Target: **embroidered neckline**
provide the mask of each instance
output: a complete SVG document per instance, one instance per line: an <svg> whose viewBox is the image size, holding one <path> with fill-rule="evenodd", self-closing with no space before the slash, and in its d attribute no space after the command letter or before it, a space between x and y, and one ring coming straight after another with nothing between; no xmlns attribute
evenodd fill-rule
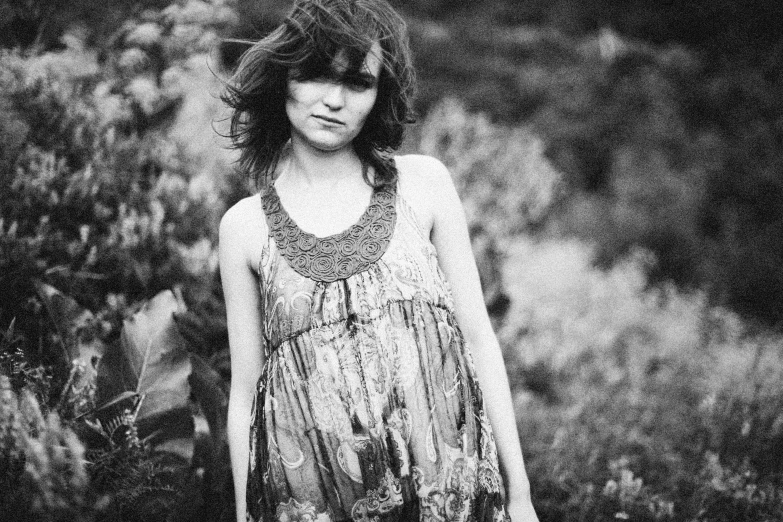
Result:
<svg viewBox="0 0 783 522"><path fill-rule="evenodd" d="M261 193L262 203L269 228L270 237L274 238L278 250L292 268L301 275L317 281L332 282L364 271L384 254L389 243L396 223L396 184L373 190L370 203L357 222L342 232L324 237L319 237L300 229L282 205L272 181Z"/></svg>

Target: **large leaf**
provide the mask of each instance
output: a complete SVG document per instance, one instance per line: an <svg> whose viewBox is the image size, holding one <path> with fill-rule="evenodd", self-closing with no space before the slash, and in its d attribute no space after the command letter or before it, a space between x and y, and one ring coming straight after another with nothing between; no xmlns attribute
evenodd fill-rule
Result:
<svg viewBox="0 0 783 522"><path fill-rule="evenodd" d="M62 392L58 408L60 414L67 417L78 416L92 408L90 390L95 386L97 379L97 366L107 348L97 334L94 314L80 305L72 298L64 294L54 287L36 280L36 289L58 334L63 352L63 366L69 369L71 373L65 388Z"/></svg>
<svg viewBox="0 0 783 522"><path fill-rule="evenodd" d="M227 484L231 480L230 467L226 464L229 460L226 433L228 398L222 386L222 379L216 370L196 354L191 353L192 372L190 378L190 385L208 426L209 433L196 448L196 453L205 467L205 483L209 489L203 491L207 505L214 504L214 510L220 505L221 496ZM219 512L215 512L211 518L218 518Z"/></svg>
<svg viewBox="0 0 783 522"><path fill-rule="evenodd" d="M95 369L97 362L103 355L105 350L105 345L96 335L92 334L92 324L95 319L93 313L79 305L73 298L64 294L51 285L36 281L36 291L43 302L62 342L64 354L69 364L78 359Z"/></svg>
<svg viewBox="0 0 783 522"><path fill-rule="evenodd" d="M190 354L192 370L189 380L194 395L200 406L208 425L213 444L217 453L225 440L226 430L226 419L228 403L228 399L222 387L222 381L220 375L199 356L192 353Z"/></svg>
<svg viewBox="0 0 783 522"><path fill-rule="evenodd" d="M124 322L120 343L107 351L99 365L97 399L99 404L104 405L129 392L137 393L142 401L135 416L139 437L148 440L157 450L171 452L190 461L193 451L193 420L189 405L190 386L188 380L192 368L185 341L178 331L173 314L183 309L172 292L167 290L160 293L142 306L140 310Z"/></svg>

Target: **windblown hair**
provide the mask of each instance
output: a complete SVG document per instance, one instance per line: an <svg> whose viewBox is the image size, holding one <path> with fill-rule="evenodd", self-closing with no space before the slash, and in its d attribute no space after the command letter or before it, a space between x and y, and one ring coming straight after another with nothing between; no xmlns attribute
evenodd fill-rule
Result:
<svg viewBox="0 0 783 522"><path fill-rule="evenodd" d="M232 108L229 137L240 152L239 167L251 175L257 186L268 183L277 166L285 145L290 137L290 125L285 109L289 74L299 81L334 76L332 69L336 56L341 52L347 60L347 69L340 74L340 81L350 82L359 75L373 43L378 41L382 50L381 65L376 101L353 145L363 164L363 177L368 184L378 187L394 183L398 177L391 153L401 145L405 124L414 122L412 105L415 83L406 23L385 0L297 0L282 24L243 53L236 71L230 79L221 98ZM371 182L368 175L368 164L376 170L375 183Z"/></svg>

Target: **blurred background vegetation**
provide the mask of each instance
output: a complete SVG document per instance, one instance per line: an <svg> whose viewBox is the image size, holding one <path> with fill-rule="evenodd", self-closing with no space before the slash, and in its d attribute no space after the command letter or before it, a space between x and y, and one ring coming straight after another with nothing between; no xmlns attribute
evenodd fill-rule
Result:
<svg viewBox="0 0 783 522"><path fill-rule="evenodd" d="M783 100L783 41L779 29L783 6L778 0L733 1L605 0L397 0L410 28L419 78L418 121L411 129L403 151L433 154L449 165L464 201L490 313L506 356L536 508L542 521L770 521L783 519L783 343ZM233 520L233 495L223 429L230 376L225 320L217 268L216 224L227 207L252 192L219 134L227 117L217 94L244 48L223 38L258 38L276 25L290 4L279 0L61 0L0 0L0 510L19 520Z"/></svg>

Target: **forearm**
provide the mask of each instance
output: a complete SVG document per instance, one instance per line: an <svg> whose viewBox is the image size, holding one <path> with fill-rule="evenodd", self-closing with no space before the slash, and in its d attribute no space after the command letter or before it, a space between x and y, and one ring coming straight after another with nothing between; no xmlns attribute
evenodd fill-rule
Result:
<svg viewBox="0 0 783 522"><path fill-rule="evenodd" d="M227 432L236 503L237 522L246 522L246 493L249 451L250 410L252 406L252 395L231 392L228 409Z"/></svg>
<svg viewBox="0 0 783 522"><path fill-rule="evenodd" d="M496 337L493 335L474 340L472 350L476 371L483 394L485 407L493 430L501 466L505 476L507 488L512 497L528 498L530 491L529 482L525 468L516 423L511 393L504 362Z"/></svg>

